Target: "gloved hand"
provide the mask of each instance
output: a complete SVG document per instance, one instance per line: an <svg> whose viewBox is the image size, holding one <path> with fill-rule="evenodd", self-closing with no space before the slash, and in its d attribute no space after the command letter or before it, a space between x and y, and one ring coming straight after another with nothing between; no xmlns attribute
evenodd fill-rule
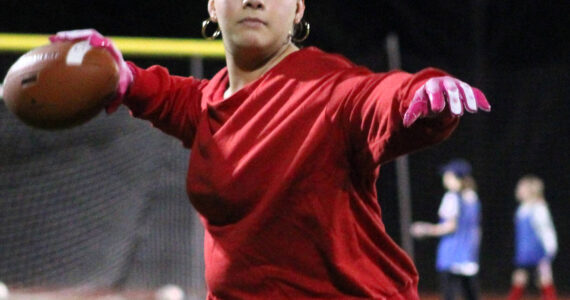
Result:
<svg viewBox="0 0 570 300"><path fill-rule="evenodd" d="M471 113L475 113L479 109L489 112L491 107L483 93L476 88L472 87L466 83L449 76L443 77L437 77L429 79L422 87L417 90L412 101L403 118L403 123L405 127L409 127L418 119L432 116L442 112L448 103L451 114L457 116L462 116L465 110Z"/></svg>
<svg viewBox="0 0 570 300"><path fill-rule="evenodd" d="M114 45L110 39L103 37L100 33L93 29L79 29L81 30L62 31L50 36L49 39L52 43L63 41L78 41L87 40L91 46L96 47L103 48L111 54L117 64L119 71L119 81L116 95L111 102L105 106L107 113L111 113L117 110L133 80L133 76L132 72L124 60L121 53Z"/></svg>

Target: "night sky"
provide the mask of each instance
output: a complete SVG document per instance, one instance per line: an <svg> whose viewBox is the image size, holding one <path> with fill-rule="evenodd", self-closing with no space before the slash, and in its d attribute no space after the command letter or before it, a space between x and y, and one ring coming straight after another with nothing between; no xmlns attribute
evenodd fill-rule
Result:
<svg viewBox="0 0 570 300"><path fill-rule="evenodd" d="M512 64L517 65L569 61L568 53L570 22L568 17L569 9L566 1L445 1L441 0L427 1L348 1L337 0L322 2L307 1L306 19L312 24L313 33L306 44L316 45L329 51L340 52L355 60L364 59L382 47L385 35L392 31L400 34L405 52L412 52L422 61L465 63L476 52L481 52L490 64ZM107 35L159 36L200 38L200 22L207 17L206 1L94 1L90 3L69 0L53 1L8 0L3 2L0 14L0 31L8 32L50 33L61 30L92 27Z"/></svg>

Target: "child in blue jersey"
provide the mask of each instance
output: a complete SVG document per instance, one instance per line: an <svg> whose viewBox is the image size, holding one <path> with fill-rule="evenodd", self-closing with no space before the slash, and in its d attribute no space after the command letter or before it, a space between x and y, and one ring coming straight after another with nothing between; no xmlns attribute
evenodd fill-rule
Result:
<svg viewBox="0 0 570 300"><path fill-rule="evenodd" d="M515 254L514 261L516 268L512 276L512 287L509 296L509 300L516 300L521 298L528 282L529 274L529 270L536 271L536 281L542 293L542 299L548 300L556 299L556 294L554 286L551 266L551 262L554 258L557 250L557 239L550 212L544 197L544 185L541 179L533 175L528 175L521 178L518 183L516 188L515 195L520 204L516 212L515 219Z"/></svg>
<svg viewBox="0 0 570 300"><path fill-rule="evenodd" d="M446 300L459 299L462 294L465 300L479 299L477 276L479 268L479 250L481 238L480 219L480 205L475 186L475 182L471 175L471 165L464 160L454 160L442 167L442 176L443 184L447 191L444 196L438 211L440 222L436 224L421 222L415 222L411 228L411 234L416 238L431 237L441 237L437 251L436 268L440 275L442 298Z"/></svg>

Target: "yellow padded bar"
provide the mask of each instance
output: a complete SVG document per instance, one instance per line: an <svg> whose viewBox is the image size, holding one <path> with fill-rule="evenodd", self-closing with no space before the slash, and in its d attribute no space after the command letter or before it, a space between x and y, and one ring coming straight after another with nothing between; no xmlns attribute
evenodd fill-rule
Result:
<svg viewBox="0 0 570 300"><path fill-rule="evenodd" d="M225 54L223 45L221 41L213 41L194 39L171 38L137 37L109 36L115 44L125 56L165 57L193 57L216 58L223 58ZM0 33L0 52L26 52L33 48L47 44L49 35L39 34L26 34Z"/></svg>

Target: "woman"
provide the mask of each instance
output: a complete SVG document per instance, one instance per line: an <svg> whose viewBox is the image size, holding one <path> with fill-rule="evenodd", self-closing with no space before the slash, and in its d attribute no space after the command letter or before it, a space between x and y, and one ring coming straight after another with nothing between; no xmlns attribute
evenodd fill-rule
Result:
<svg viewBox="0 0 570 300"><path fill-rule="evenodd" d="M515 255L514 262L516 267L512 275L512 285L508 300L521 300L529 280L529 271L536 274L536 283L542 294L542 299L551 300L557 299L553 277L551 263L555 257L558 247L557 237L550 212L544 196L544 183L540 178L534 175L526 175L519 180L515 192L515 197L520 204L516 211L515 220Z"/></svg>
<svg viewBox="0 0 570 300"><path fill-rule="evenodd" d="M134 116L151 121L156 127L178 138L192 150L187 178L187 190L192 203L202 217L205 228L205 264L209 299L351 298L402 299L417 299L417 273L410 259L385 233L376 196L375 183L380 165L398 156L442 141L454 130L464 109L473 112L490 107L482 93L438 70L428 69L413 75L402 72L375 74L336 55L331 55L311 47L300 50L292 41L297 34L295 27L303 27L304 0L210 0L208 4L209 22L218 23L225 46L227 66L209 80L171 76L164 68L157 66L144 70L122 60L120 52L109 41L93 31L61 32L51 40L88 39L94 46L107 48L117 58L122 74L117 99L107 108L110 112L121 102L128 106Z"/></svg>
<svg viewBox="0 0 570 300"><path fill-rule="evenodd" d="M475 180L470 176L471 168L469 163L463 160L454 160L442 167L442 179L446 192L442 200L438 213L441 221L436 224L421 222L416 222L412 225L411 232L413 236L418 238L431 237L441 237L437 253L436 266L440 276L441 283L442 299L449 300L459 299L463 296L468 300L479 299L479 294L477 284L477 276L479 268L479 250L481 237L480 222L480 205L478 197L475 191Z"/></svg>

